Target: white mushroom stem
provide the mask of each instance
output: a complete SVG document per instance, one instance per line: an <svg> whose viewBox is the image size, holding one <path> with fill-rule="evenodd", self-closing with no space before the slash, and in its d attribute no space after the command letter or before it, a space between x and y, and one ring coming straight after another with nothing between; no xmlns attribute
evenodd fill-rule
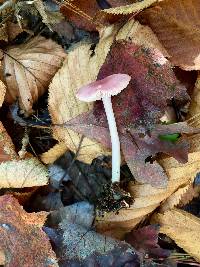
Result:
<svg viewBox="0 0 200 267"><path fill-rule="evenodd" d="M120 150L120 144L119 137L116 124L115 118L112 106L111 97L109 96L103 96L102 99L108 122L111 139L112 147L112 183L121 181L120 180L120 165L121 161Z"/></svg>

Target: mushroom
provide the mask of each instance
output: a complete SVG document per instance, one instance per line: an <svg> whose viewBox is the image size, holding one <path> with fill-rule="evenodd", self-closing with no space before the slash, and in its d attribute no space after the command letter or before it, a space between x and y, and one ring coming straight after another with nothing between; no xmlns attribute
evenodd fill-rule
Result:
<svg viewBox="0 0 200 267"><path fill-rule="evenodd" d="M102 99L105 111L107 117L110 134L111 138L112 148L112 183L120 181L120 165L121 161L120 150L120 145L118 133L115 118L112 107L111 96L116 95L126 88L132 78L126 74L113 74L101 80L96 81L84 86L80 88L76 95L79 100L86 102L90 102Z"/></svg>

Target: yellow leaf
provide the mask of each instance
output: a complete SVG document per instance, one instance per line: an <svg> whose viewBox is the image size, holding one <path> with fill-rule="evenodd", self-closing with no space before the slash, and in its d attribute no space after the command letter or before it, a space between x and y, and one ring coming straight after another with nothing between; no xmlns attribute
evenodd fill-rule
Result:
<svg viewBox="0 0 200 267"><path fill-rule="evenodd" d="M159 0L144 0L128 5L122 6L106 9L105 9L102 11L111 14L122 14L124 15L133 13L137 13L146 8L152 5L152 4L157 2Z"/></svg>
<svg viewBox="0 0 200 267"><path fill-rule="evenodd" d="M92 51L92 44L84 43L79 43L68 55L61 69L55 75L49 87L49 110L53 124L58 124L63 126L59 127L53 126L53 134L56 139L61 142L65 142L66 146L72 151L76 153L79 147L78 159L87 163L91 163L92 160L98 156L108 154L108 151L96 142L86 138L81 141L81 135L76 133L71 130L64 128L64 123L84 112L88 112L92 105L78 100L75 95L77 90L82 86L96 80L100 68L104 62L114 38L115 37L117 28L111 25L100 33L100 40L95 49L94 55Z"/></svg>
<svg viewBox="0 0 200 267"><path fill-rule="evenodd" d="M25 44L20 45L11 47L4 51L4 57L3 61L4 67L4 77L7 87L6 101L9 103L13 103L19 96L19 101L22 109L24 109L27 113L31 113L33 104L45 91L55 73L59 68L65 55L65 54L62 48L51 40L48 40L42 37L36 37Z"/></svg>
<svg viewBox="0 0 200 267"><path fill-rule="evenodd" d="M163 1L155 6L145 10L139 16L139 20L143 21L150 26L168 52L170 56L170 60L173 64L182 68L186 70L200 70L200 49L199 45L200 37L200 27L199 23L200 17L200 0L167 0Z"/></svg>
<svg viewBox="0 0 200 267"><path fill-rule="evenodd" d="M5 96L6 92L6 87L4 83L0 80L0 107L1 107L4 101Z"/></svg>
<svg viewBox="0 0 200 267"><path fill-rule="evenodd" d="M51 164L66 152L68 149L65 143L63 142L61 142L57 144L46 152L42 153L40 156L41 161L45 163L46 164Z"/></svg>
<svg viewBox="0 0 200 267"><path fill-rule="evenodd" d="M37 159L33 158L29 159L23 160L16 161L18 160L7 161L0 164L0 188L20 188L46 185L48 182L48 172L45 166L42 165Z"/></svg>
<svg viewBox="0 0 200 267"><path fill-rule="evenodd" d="M153 218L153 222L159 223L161 225L160 232L165 234L175 241L178 246L182 248L199 262L200 262L200 245L199 247L200 241L200 219L190 214L185 211L177 209L173 209L169 211L168 211L163 214L156 214Z"/></svg>

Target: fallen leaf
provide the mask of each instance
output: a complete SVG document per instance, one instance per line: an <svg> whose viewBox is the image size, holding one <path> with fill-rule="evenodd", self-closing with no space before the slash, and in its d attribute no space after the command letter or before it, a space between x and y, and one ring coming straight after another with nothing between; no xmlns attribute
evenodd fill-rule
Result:
<svg viewBox="0 0 200 267"><path fill-rule="evenodd" d="M117 29L112 26L107 28L102 32L100 40L94 51L94 55L92 55L91 44L81 43L70 52L65 60L62 68L55 75L49 87L49 110L53 124L58 124L62 127L54 127L53 132L54 138L61 142L64 142L70 150L76 153L79 147L78 159L87 163L91 163L92 160L98 156L108 154L107 150L97 143L86 138L82 140L82 136L68 129L64 128L64 124L71 119L84 112L88 111L92 106L92 104L85 103L78 100L75 95L78 89L82 86L96 79L100 68L104 62L114 38Z"/></svg>
<svg viewBox="0 0 200 267"><path fill-rule="evenodd" d="M68 151L68 149L65 143L64 142L60 142L54 146L48 150L48 151L41 154L40 157L41 161L46 164L51 164L55 161L66 152Z"/></svg>
<svg viewBox="0 0 200 267"><path fill-rule="evenodd" d="M189 107L189 111L187 115L188 120L187 121L190 125L194 127L198 127L200 123L200 74L199 74L196 81L191 98L191 102Z"/></svg>
<svg viewBox="0 0 200 267"><path fill-rule="evenodd" d="M86 30L87 31L95 31L98 25L94 23L93 18L94 18L96 14L100 9L96 1L97 0L90 0L86 1L82 0L74 0L72 1L65 1L65 2L61 4L60 11L63 15L65 15L67 19L75 24L78 28L82 28Z"/></svg>
<svg viewBox="0 0 200 267"><path fill-rule="evenodd" d="M102 267L107 266L109 267L114 266L118 267L123 266L129 263L134 267L139 266L139 258L136 251L128 244L102 235L95 232L92 227L94 212L94 207L86 202L81 202L62 208L57 211L53 212L56 225L60 220L59 229L55 250L59 259L60 259L59 264L62 266L72 266L73 264L76 266L98 266Z"/></svg>
<svg viewBox="0 0 200 267"><path fill-rule="evenodd" d="M145 10L139 16L140 21L148 24L156 34L163 45L167 50L170 56L170 60L173 64L182 68L186 70L196 70L200 69L200 55L199 41L200 37L199 30L199 24L198 22L200 18L199 14L200 8L200 2L197 0L168 0L160 3L155 6Z"/></svg>
<svg viewBox="0 0 200 267"><path fill-rule="evenodd" d="M187 131L187 127L179 124L167 126L156 126L162 116L167 106L167 100L174 98L181 102L185 102L188 98L185 88L180 85L173 72L169 63L158 50L153 50L146 48L124 41L119 41L114 43L111 50L99 72L98 80L114 73L128 73L132 78L127 88L122 92L112 98L112 102L121 143L121 148L125 159L132 173L137 181L151 184L158 187L165 187L167 182L167 178L163 170L157 162L151 163L147 162L147 158L154 155L159 152L163 152L173 156L182 162L187 162L187 154L189 146L186 141L174 143L159 140L159 134L161 133L158 129L162 129L170 133L170 126L177 133ZM89 138L94 139L101 143L108 148L110 147L110 139L107 121L103 109L102 102L97 102L91 112L82 114L65 124L67 128L74 130L84 135ZM150 136L146 134L146 130L155 133ZM156 127L158 128L156 135ZM142 132L143 136L139 136Z"/></svg>
<svg viewBox="0 0 200 267"><path fill-rule="evenodd" d="M0 80L0 107L1 107L4 101L5 96L6 92L6 87L4 83Z"/></svg>
<svg viewBox="0 0 200 267"><path fill-rule="evenodd" d="M147 257L160 258L164 258L169 256L170 254L169 250L163 249L159 246L158 241L159 228L158 225L147 225L149 226L142 227L138 229L135 229L128 233L125 240L129 243L138 251L143 255L143 258Z"/></svg>
<svg viewBox="0 0 200 267"><path fill-rule="evenodd" d="M19 96L19 101L22 109L23 109L28 113L32 113L32 107L33 103L37 101L39 96L41 96L46 90L51 80L55 73L59 68L65 55L63 49L58 45L49 39L49 40L42 37L36 37L27 43L16 46L11 47L4 51L3 67L4 75L5 82L7 86L6 102L10 104L16 101Z"/></svg>
<svg viewBox="0 0 200 267"><path fill-rule="evenodd" d="M159 0L143 0L129 5L125 5L107 9L105 9L101 12L105 12L111 14L122 14L124 15L133 13L137 13L150 6L154 3L155 3Z"/></svg>
<svg viewBox="0 0 200 267"><path fill-rule="evenodd" d="M18 24L8 21L6 25L7 25L7 32L9 41L12 42L20 33L24 32L24 28L23 30L19 25L20 24Z"/></svg>
<svg viewBox="0 0 200 267"><path fill-rule="evenodd" d="M62 20L62 21L58 23L53 25L52 27L53 31L57 32L59 36L61 36L65 38L67 40L71 41L75 39L74 30L71 24L66 20Z"/></svg>
<svg viewBox="0 0 200 267"><path fill-rule="evenodd" d="M8 37L7 28L6 24L2 24L0 28L0 40L3 41L8 42Z"/></svg>
<svg viewBox="0 0 200 267"><path fill-rule="evenodd" d="M188 204L189 203L194 199L192 198L196 198L198 197L200 193L200 189L199 185L195 186L194 187L192 183L191 186L190 184L186 192L182 195L180 200L178 204L178 207L182 207Z"/></svg>
<svg viewBox="0 0 200 267"><path fill-rule="evenodd" d="M181 187L165 200L163 204L162 203L159 209L159 211L163 213L167 211L168 210L172 209L177 206L178 206L185 194L187 194L187 192L189 189L191 185L189 184L182 187ZM190 197L192 200L191 196Z"/></svg>
<svg viewBox="0 0 200 267"><path fill-rule="evenodd" d="M187 117L187 123L191 126L197 128L199 128L200 124L200 107L199 103L200 97L200 76L198 76L196 81L195 86L193 90L193 93L191 97L191 102L189 107L189 111ZM192 152L199 151L200 149L200 134L194 134L196 135L192 135L189 137L190 147L190 151Z"/></svg>
<svg viewBox="0 0 200 267"><path fill-rule="evenodd" d="M51 30L53 25L60 22L63 18L62 14L59 12L49 11L45 4L44 4L42 0L35 0L33 3L33 4L41 16L42 17L42 21L45 25L46 24Z"/></svg>
<svg viewBox="0 0 200 267"><path fill-rule="evenodd" d="M19 204L23 206L24 205L30 200L33 195L38 189L38 187L36 186L34 187L29 187L21 189L19 189L19 191L11 189L6 190L5 193L6 194L8 195L9 194L13 196L19 203Z"/></svg>
<svg viewBox="0 0 200 267"><path fill-rule="evenodd" d="M29 159L23 160L18 160L7 161L0 164L0 188L20 188L46 185L48 182L48 172L44 165L41 164L37 159L33 158Z"/></svg>
<svg viewBox="0 0 200 267"><path fill-rule="evenodd" d="M11 160L18 159L18 156L15 150L14 144L13 144L11 139L4 127L2 123L0 121L0 162L8 161Z"/></svg>
<svg viewBox="0 0 200 267"><path fill-rule="evenodd" d="M182 210L176 209L175 208L169 211L168 211L163 214L155 214L153 217L153 221L160 224L161 225L160 232L165 234L175 241L178 246L182 248L199 262L200 262L200 250L199 246L200 240L200 219L191 214L188 213Z"/></svg>
<svg viewBox="0 0 200 267"><path fill-rule="evenodd" d="M13 266L26 267L30 266L34 267L41 266L41 267L50 266L58 266L55 254L52 249L48 238L41 228L46 220L47 213L43 212L37 213L26 213L19 204L16 199L9 195L5 195L0 197L0 249L5 253L6 257L6 266L15 267Z"/></svg>
<svg viewBox="0 0 200 267"><path fill-rule="evenodd" d="M160 51L165 57L169 56L166 50L162 45L150 27L142 25L137 21L134 19L129 19L125 25L121 27L116 37L116 41L121 40L125 40L130 42L130 41L138 45L153 49L156 49Z"/></svg>
<svg viewBox="0 0 200 267"><path fill-rule="evenodd" d="M159 161L159 162L165 171L169 180L167 188L155 188L148 184L136 184L130 181L128 190L134 199L134 203L128 208L119 210L119 213L111 212L107 213L104 217L96 217L96 226L98 231L107 235L121 239L123 239L125 234L131 230L149 214L158 207L160 206L160 203L167 199L172 193L176 192L179 188L183 187L188 184L192 183L200 169L200 152L196 152L188 154L188 163L184 164L180 164L173 158L167 158Z"/></svg>

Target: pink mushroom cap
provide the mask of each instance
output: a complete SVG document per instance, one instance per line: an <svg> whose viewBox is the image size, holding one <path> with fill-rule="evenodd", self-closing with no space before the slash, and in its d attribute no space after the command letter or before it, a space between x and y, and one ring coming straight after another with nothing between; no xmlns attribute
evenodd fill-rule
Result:
<svg viewBox="0 0 200 267"><path fill-rule="evenodd" d="M82 87L79 90L76 95L77 98L82 101L86 102L90 102L98 100L101 100L102 97L116 95L126 88L132 78L128 75L126 74L122 74L118 73L120 74L115 74L108 76L102 80L98 80Z"/></svg>

